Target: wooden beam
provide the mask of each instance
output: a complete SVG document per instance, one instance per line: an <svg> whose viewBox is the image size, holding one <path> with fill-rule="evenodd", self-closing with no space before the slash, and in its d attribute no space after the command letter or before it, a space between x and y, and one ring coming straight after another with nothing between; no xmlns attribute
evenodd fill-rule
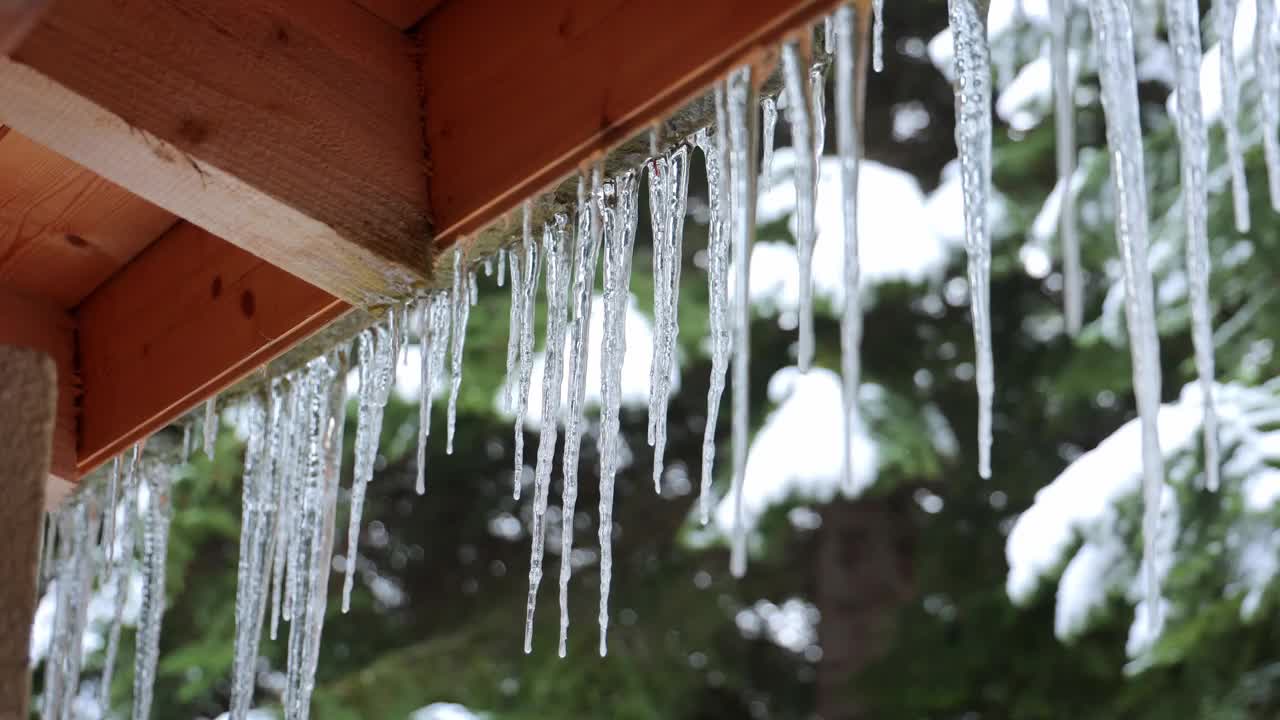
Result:
<svg viewBox="0 0 1280 720"><path fill-rule="evenodd" d="M28 297L0 286L0 344L35 349L51 357L56 365L58 382L57 419L50 466L52 478L46 494L47 502L56 505L79 477L76 469L77 407L80 400L80 384L75 365L75 342L76 326L72 316L45 300Z"/></svg>
<svg viewBox="0 0 1280 720"><path fill-rule="evenodd" d="M83 303L76 314L79 325L79 352L84 384L77 469L83 475L169 423L210 396L226 388L345 313L349 305L277 267L188 223L181 223L158 240Z"/></svg>
<svg viewBox="0 0 1280 720"><path fill-rule="evenodd" d="M432 168L431 198L439 247L473 232L592 159L673 112L732 69L793 32L804 29L838 4L835 0L618 0L610 3L597 0L448 0L433 11L418 33L423 50L422 73L425 127Z"/></svg>
<svg viewBox="0 0 1280 720"><path fill-rule="evenodd" d="M412 40L350 0L174 0L170 2L77 1L54 3L9 60L0 59L0 120L123 187L348 301L371 305L407 292L423 278L431 255L417 62Z"/></svg>
<svg viewBox="0 0 1280 720"><path fill-rule="evenodd" d="M21 44L49 3L49 0L6 0L0 3L0 55L8 54Z"/></svg>
<svg viewBox="0 0 1280 720"><path fill-rule="evenodd" d="M176 217L17 132L0 128L0 284L27 296L45 298L67 311L77 306L81 300L175 223Z"/></svg>

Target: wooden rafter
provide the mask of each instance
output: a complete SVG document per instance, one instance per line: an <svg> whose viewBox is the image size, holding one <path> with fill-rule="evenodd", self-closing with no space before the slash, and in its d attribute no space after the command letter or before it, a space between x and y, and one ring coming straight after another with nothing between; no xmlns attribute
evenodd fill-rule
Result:
<svg viewBox="0 0 1280 720"><path fill-rule="evenodd" d="M53 4L8 61L0 61L0 120L127 189L348 301L371 304L408 293L424 276L430 249L417 65L411 39L349 0L194 0L120 3L109 0L78 0Z"/></svg>

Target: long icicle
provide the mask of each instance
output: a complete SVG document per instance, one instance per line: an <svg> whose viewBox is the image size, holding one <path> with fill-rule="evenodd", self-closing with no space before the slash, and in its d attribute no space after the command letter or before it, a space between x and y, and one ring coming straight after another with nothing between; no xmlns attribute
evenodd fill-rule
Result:
<svg viewBox="0 0 1280 720"><path fill-rule="evenodd" d="M264 604L261 599L264 595L266 530L272 510L270 503L269 486L271 474L269 432L275 433L272 413L278 413L280 392L279 384L272 384L270 399L265 400L257 394L249 395L242 413L248 424L248 439L244 457L240 543L235 604L236 631L234 645L230 715L233 720L245 720L252 701Z"/></svg>
<svg viewBox="0 0 1280 720"><path fill-rule="evenodd" d="M217 395L211 397L206 401L203 428L203 448L206 455L211 461L214 457L214 454L219 422L218 423L217 404Z"/></svg>
<svg viewBox="0 0 1280 720"><path fill-rule="evenodd" d="M682 246L689 178L689 145L681 144L667 154L662 165L663 173L660 179L666 187L660 200L668 205L661 215L666 227L660 236L655 232L655 267L662 257L661 274L655 274L655 321L659 325L652 369L653 383L651 390L650 441L654 448L653 478L655 491L660 493L667 436L667 421L672 376L677 351L679 295L682 260ZM651 183L656 179L651 174Z"/></svg>
<svg viewBox="0 0 1280 720"><path fill-rule="evenodd" d="M157 464L141 472L149 490L149 504L143 519L143 594L136 641L133 710L132 717L136 720L147 720L150 714L159 654L161 624L165 606L165 570L171 514L170 479L168 468Z"/></svg>
<svg viewBox="0 0 1280 720"><path fill-rule="evenodd" d="M559 213L545 231L547 318L541 425L535 479L535 493L531 534L531 554L524 648L526 653L532 652L532 634L537 592L541 581L545 540L545 518L557 439L564 374L564 344L567 319L569 280L569 255L566 236L567 217Z"/></svg>
<svg viewBox="0 0 1280 720"><path fill-rule="evenodd" d="M1134 385L1142 432L1143 492L1144 594L1152 630L1160 627L1160 591L1156 560L1160 503L1163 484L1163 462L1157 429L1157 415L1161 397L1161 373L1151 274L1147 256L1148 234L1147 202L1131 18L1126 0L1094 0L1089 7L1097 40L1102 96L1116 201L1115 232L1124 271L1127 319Z"/></svg>
<svg viewBox="0 0 1280 720"><path fill-rule="evenodd" d="M451 313L449 308L448 297L445 292L434 292L420 302L421 340L421 377L419 417L419 439L417 451L417 464L418 472L415 490L420 495L425 492L425 473L427 458L427 449L435 391L443 376L445 354L450 338Z"/></svg>
<svg viewBox="0 0 1280 720"><path fill-rule="evenodd" d="M453 275L453 288L451 298L453 306L450 361L451 365L451 381L446 430L446 453L451 455L453 451L453 440L455 435L457 406L463 371L463 356L465 339L471 305L476 302L471 296L476 287L473 273L462 271L463 250L460 246L455 249Z"/></svg>
<svg viewBox="0 0 1280 720"><path fill-rule="evenodd" d="M118 510L119 522L116 531L119 547L114 551L111 572L111 584L114 600L112 620L107 633L107 641L101 683L101 707L106 711L110 711L111 689L122 628L124 608L129 586L129 575L134 553L134 536L133 523L138 508L138 467L140 460L142 443L133 446L123 477L120 506Z"/></svg>
<svg viewBox="0 0 1280 720"><path fill-rule="evenodd" d="M1201 51L1198 3L1194 0L1165 0L1169 39L1174 52L1178 110L1176 118L1180 147L1182 205L1186 236L1186 260L1189 278L1194 347L1203 403L1203 426L1206 478L1206 487L1215 491L1219 484L1219 451L1217 439L1217 416L1213 396L1215 368L1209 288L1210 266L1207 232L1206 183L1208 147L1207 133L1201 111L1200 82ZM1263 4L1270 4L1272 0L1259 0L1259 21Z"/></svg>
<svg viewBox="0 0 1280 720"><path fill-rule="evenodd" d="M733 393L733 492L735 496L734 521L730 564L731 574L740 578L745 574L747 561L746 532L743 514L743 496L749 428L749 394L750 320L749 267L755 232L756 195L758 175L757 163L758 115L754 110L757 90L751 66L732 72L727 83L727 113L729 122L730 204L733 210L735 281L733 324L734 328ZM813 157L802 149L796 157ZM811 147L798 144L799 148Z"/></svg>
<svg viewBox="0 0 1280 720"><path fill-rule="evenodd" d="M806 71L808 66L807 58L802 55L800 43L788 41L782 48L784 89L787 99L787 118L790 126L795 159L796 217L796 236L799 272L798 349L797 365L802 372L807 372L811 364L814 350L812 296L812 259L815 240L816 180L816 165L813 150L816 146L811 89Z"/></svg>
<svg viewBox="0 0 1280 720"><path fill-rule="evenodd" d="M1257 81L1260 87L1259 124L1263 136L1264 158L1268 173L1270 202L1273 210L1280 212L1280 124L1280 54L1277 50L1277 30L1275 0L1256 0L1257 11L1254 40L1255 66L1258 70Z"/></svg>
<svg viewBox="0 0 1280 720"><path fill-rule="evenodd" d="M861 143L858 103L857 20L854 8L844 4L834 15L837 49L835 60L835 112L838 150L841 167L844 271L845 296L841 322L841 340L842 402L844 423L842 465L842 483L846 493L852 493L854 487L853 466L853 437L860 424L857 395L860 384L860 347L863 321L861 304L857 198Z"/></svg>
<svg viewBox="0 0 1280 720"><path fill-rule="evenodd" d="M524 465L524 424L530 389L533 360L535 305L537 290L539 283L541 253L532 231L532 203L526 200L523 206L523 232L521 253L512 255L521 263L522 284L520 306L521 312L519 345L518 350L518 381L515 396L513 499L520 500ZM513 266L513 275L517 269Z"/></svg>
<svg viewBox="0 0 1280 720"><path fill-rule="evenodd" d="M604 239L604 323L602 345L602 399L600 441L601 446L598 537L600 548L599 652L602 657L607 654L608 604L611 583L614 482L618 466L618 447L620 427L621 376L626 349L625 326L630 297L629 291L632 257L638 220L639 178L633 170L620 176L614 182L614 206L604 205L602 215Z"/></svg>
<svg viewBox="0 0 1280 720"><path fill-rule="evenodd" d="M872 58L873 70L877 73L883 72L883 16L884 0L872 0L872 7L874 15Z"/></svg>
<svg viewBox="0 0 1280 720"><path fill-rule="evenodd" d="M766 188L771 186L776 124L778 116L777 102L774 97L770 96L761 99L762 122L761 131L762 153L760 186Z"/></svg>
<svg viewBox="0 0 1280 720"><path fill-rule="evenodd" d="M359 410L354 458L345 575L343 587L342 613L348 612L357 561L362 512L367 486L372 477L378 449L384 410L394 378L395 357L392 353L392 342L387 325L379 325L361 334L359 345L359 375L360 379Z"/></svg>
<svg viewBox="0 0 1280 720"><path fill-rule="evenodd" d="M712 361L708 393L707 418L704 428L699 505L700 522L705 525L709 521L716 446L715 435L732 347L732 330L729 320L728 282L731 245L733 241L732 214L729 199L729 173L726 100L724 84L717 84L714 91L716 122L714 135L704 132L701 147L705 158L709 197L708 280L710 338ZM765 129L769 129L770 119L767 111L764 116ZM776 108L772 114L776 121Z"/></svg>
<svg viewBox="0 0 1280 720"><path fill-rule="evenodd" d="M583 411L586 387L586 372L589 356L589 332L597 261L602 238L602 219L600 211L602 188L602 168L598 165L592 170L590 195L578 198L579 230L573 259L574 271L572 291L573 321L570 330L570 355L568 359L568 401L562 471L561 556L559 584L560 618L559 657L566 657L569 620L569 583L572 573L572 553L578 482L578 467L582 435Z"/></svg>
<svg viewBox="0 0 1280 720"><path fill-rule="evenodd" d="M515 406L514 397L518 384L517 362L522 331L523 311L521 303L523 299L523 286L520 249L512 249L510 256L511 270L511 299L509 313L509 325L506 361L506 372L503 390L503 404L505 409L514 410Z"/></svg>
<svg viewBox="0 0 1280 720"><path fill-rule="evenodd" d="M985 23L979 12L979 0L949 0L949 21L955 43L955 66L956 142L959 155L964 206L965 241L968 258L968 277L975 342L976 380L979 403L978 435L979 475L988 479L991 473L992 417L994 382L989 305L990 235L988 224L988 209L991 193L991 149L992 145L991 96L991 70Z"/></svg>
<svg viewBox="0 0 1280 720"><path fill-rule="evenodd" d="M1250 229L1249 193L1243 155L1243 148L1239 125L1239 82L1234 54L1234 30L1239 0L1215 0L1213 6L1220 46L1220 79L1222 90L1222 117L1231 182L1235 226L1238 233L1247 233Z"/></svg>
<svg viewBox="0 0 1280 720"><path fill-rule="evenodd" d="M1075 78L1069 60L1070 0L1050 0L1049 7L1051 19L1051 60L1054 88L1055 114L1055 137L1058 184L1061 201L1058 227L1063 261L1063 296L1065 323L1068 334L1073 337L1079 333L1083 320L1083 282L1079 241L1076 228L1075 195L1072 184L1076 168L1074 104Z"/></svg>

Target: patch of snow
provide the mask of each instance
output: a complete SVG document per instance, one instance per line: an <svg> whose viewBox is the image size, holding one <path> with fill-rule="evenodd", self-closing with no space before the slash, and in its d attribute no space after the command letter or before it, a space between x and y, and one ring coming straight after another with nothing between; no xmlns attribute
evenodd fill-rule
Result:
<svg viewBox="0 0 1280 720"><path fill-rule="evenodd" d="M866 160L860 166L858 197L859 251L864 289L881 283L900 280L916 282L940 278L954 245L963 240L960 233L953 239L940 237L931 225L926 200L917 181L907 172ZM813 275L815 296L839 305L843 298L843 212L840 204L843 190L838 157L825 157L820 164L816 211L817 240L814 248ZM793 243L757 242L753 249L750 281L752 302L781 311L795 311L799 305L798 261ZM767 223L787 217L790 230L795 234L794 150L782 147L775 152L771 185L759 195L757 221ZM956 199L954 224L958 227L962 224L960 203Z"/></svg>
<svg viewBox="0 0 1280 720"><path fill-rule="evenodd" d="M820 502L830 501L840 488L842 471L843 427L840 377L826 368L813 368L807 374L789 366L775 373L768 385L768 397L777 407L771 412L751 444L745 469L743 507L744 526L753 529L767 508L786 500L799 497ZM853 441L854 495L860 494L875 482L877 468L877 449L863 427L856 427ZM715 524L727 537L734 526L734 495L731 491L721 502L715 512ZM865 384L861 391L864 406L873 401L880 388Z"/></svg>
<svg viewBox="0 0 1280 720"><path fill-rule="evenodd" d="M415 710L409 716L408 720L484 720L487 715L472 711L460 704L443 702L437 702Z"/></svg>

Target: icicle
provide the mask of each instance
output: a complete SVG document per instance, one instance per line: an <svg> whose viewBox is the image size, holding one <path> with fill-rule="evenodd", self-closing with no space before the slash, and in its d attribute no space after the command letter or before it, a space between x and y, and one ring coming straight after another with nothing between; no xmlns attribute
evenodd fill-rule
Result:
<svg viewBox="0 0 1280 720"><path fill-rule="evenodd" d="M518 355L519 378L514 400L515 404L513 498L518 500L521 494L524 459L524 422L527 409L533 361L533 348L536 292L539 284L540 250L532 235L532 204L527 200L523 206L523 222L522 249L518 257L521 264L520 335ZM513 264L513 277L516 272Z"/></svg>
<svg viewBox="0 0 1280 720"><path fill-rule="evenodd" d="M119 484L121 469L121 460L119 455L113 458L110 474L108 496L106 506L107 510L106 517L106 532L104 540L105 554L103 566L108 568L112 563L114 555L116 519L119 491Z"/></svg>
<svg viewBox="0 0 1280 720"><path fill-rule="evenodd" d="M816 174L825 149L825 63L816 63L809 68L809 95L811 102L811 117L814 146L815 166L814 165L815 179L814 192L817 193Z"/></svg>
<svg viewBox="0 0 1280 720"><path fill-rule="evenodd" d="M830 54L834 52L835 44L835 30L832 16L827 16L823 21L822 31L823 43L823 52Z"/></svg>
<svg viewBox="0 0 1280 720"><path fill-rule="evenodd" d="M762 114L762 144L761 175L760 186L766 188L771 185L774 148L774 140L776 124L778 115L776 99L772 97L766 97L761 100Z"/></svg>
<svg viewBox="0 0 1280 720"><path fill-rule="evenodd" d="M660 411L662 386L661 367L664 360L665 334L667 326L665 315L670 306L665 295L671 285L666 278L670 261L668 250L670 245L666 237L668 227L667 216L670 207L669 196L671 189L669 181L668 157L655 155L649 162L649 191L651 218L655 338L650 369L650 387L648 420L646 440L651 447L655 444ZM655 454L655 474L659 474L660 458ZM656 150L656 132L651 137L651 149Z"/></svg>
<svg viewBox="0 0 1280 720"><path fill-rule="evenodd" d="M543 554L545 542L545 519L551 475L557 439L564 374L564 346L567 317L570 261L566 237L567 216L558 213L553 224L547 226L544 233L544 247L546 257L547 332L546 336L540 437L536 465L529 592L526 616L524 649L526 653L532 652L532 633L537 591L542 577Z"/></svg>
<svg viewBox="0 0 1280 720"><path fill-rule="evenodd" d="M447 294L436 291L420 302L421 346L421 369L418 446L417 451L417 472L416 491L420 495L425 493L426 448L430 430L434 394L443 374L445 353L449 340L451 318Z"/></svg>
<svg viewBox="0 0 1280 720"><path fill-rule="evenodd" d="M483 269L485 277L491 277L493 274L493 257L486 257L483 262Z"/></svg>
<svg viewBox="0 0 1280 720"><path fill-rule="evenodd" d="M835 109L837 139L841 170L845 298L841 322L841 342L842 400L844 424L844 444L842 458L842 478L844 491L851 494L855 486L853 474L853 437L860 424L857 393L860 383L860 347L862 332L857 197L861 142L857 105L858 76L855 49L856 20L853 8L846 5L837 9L834 18L838 46L835 61L836 68Z"/></svg>
<svg viewBox="0 0 1280 720"><path fill-rule="evenodd" d="M522 329L521 324L524 316L522 304L523 296L523 278L519 250L513 250L511 257L511 296L503 403L505 408L510 411L516 409L513 395L516 391L519 383L517 365Z"/></svg>
<svg viewBox="0 0 1280 720"><path fill-rule="evenodd" d="M159 645L162 619L165 607L165 572L171 512L170 481L168 468L157 465L142 473L148 489L148 507L143 519L143 555L142 560L143 590L136 642L133 708L132 717L136 720L147 720L151 709L156 670L159 658Z"/></svg>
<svg viewBox="0 0 1280 720"><path fill-rule="evenodd" d="M625 324L630 295L629 290L632 259L638 216L639 179L635 172L629 172L614 180L615 205L604 204L602 214L604 242L604 324L601 354L602 387L599 513L598 538L601 550L600 562L599 651L602 658L607 652L608 604L611 582L614 481L618 468L619 417L621 400L621 376L626 349Z"/></svg>
<svg viewBox="0 0 1280 720"><path fill-rule="evenodd" d="M192 444L192 433L194 421L189 420L184 422L182 428L181 455L183 463L189 463Z"/></svg>
<svg viewBox="0 0 1280 720"><path fill-rule="evenodd" d="M787 96L787 118L790 125L795 156L796 216L796 236L799 270L798 352L797 365L802 372L807 372L810 367L814 350L812 300L812 261L815 238L815 218L816 166L813 154L804 150L817 148L814 123L812 112L815 107L805 75L806 59L802 57L799 45L793 42L784 45L782 51L784 90Z"/></svg>
<svg viewBox="0 0 1280 720"><path fill-rule="evenodd" d="M507 262L507 252L506 248L500 248L497 253L497 270L496 285L499 287L503 287L505 282L505 270Z"/></svg>
<svg viewBox="0 0 1280 720"><path fill-rule="evenodd" d="M235 605L236 628L230 713L232 720L244 720L251 705L255 681L259 641L261 636L266 582L267 578L266 533L272 510L270 503L270 440L267 430L277 422L282 397L279 383L274 383L271 389L272 397L265 402L257 394L249 397L246 409L248 437L244 463L239 561L237 567L237 587Z"/></svg>
<svg viewBox="0 0 1280 720"><path fill-rule="evenodd" d="M351 495L351 503L342 608L343 613L348 612L358 554L358 544L361 527L361 517L366 488L372 477L378 449L384 410L394 378L394 356L390 354L391 342L387 327L381 325L361 333L359 345L359 369L360 383L359 406Z"/></svg>
<svg viewBox="0 0 1280 720"><path fill-rule="evenodd" d="M705 160L709 199L708 262L710 344L712 352L712 365L709 382L707 413L703 440L699 508L701 522L705 525L709 520L714 461L716 449L715 434L732 344L732 333L729 321L728 282L730 247L732 240L731 211L728 195L727 123L724 85L718 84L714 91L716 122L714 136L704 132L701 145ZM769 137L770 115L764 114L765 138ZM776 120L776 108L773 115Z"/></svg>
<svg viewBox="0 0 1280 720"><path fill-rule="evenodd" d="M569 623L568 594L571 575L574 525L578 487L578 469L586 386L586 369L588 364L590 323L597 259L602 238L602 221L600 210L602 191L602 168L598 165L593 169L590 197L581 199L578 208L579 226L574 255L573 302L573 322L569 329L570 340L568 403L562 467L561 559L559 582L560 618L559 657L567 655L567 636Z"/></svg>
<svg viewBox="0 0 1280 720"><path fill-rule="evenodd" d="M755 230L758 124L754 110L756 89L751 67L747 66L731 73L727 86L730 207L733 213L733 254L735 269L733 332L734 336L733 425L733 492L735 496L734 524L730 568L735 577L744 576L746 568L746 530L743 518L743 486L748 446L750 325L749 265ZM797 152L797 159L809 157L807 152ZM797 141L797 147L805 148L810 146ZM808 107L802 103L791 107Z"/></svg>
<svg viewBox="0 0 1280 720"><path fill-rule="evenodd" d="M476 274L473 270L468 275L469 304L473 307L478 304L478 286Z"/></svg>
<svg viewBox="0 0 1280 720"><path fill-rule="evenodd" d="M57 550L55 614L46 666L45 701L44 716L54 718L71 717L73 704L78 693L82 663L82 640L88 617L87 612L94 574L94 539L101 529L98 490L93 487L71 501L56 514L60 539Z"/></svg>
<svg viewBox="0 0 1280 720"><path fill-rule="evenodd" d="M130 569L134 553L134 533L132 523L138 504L138 468L141 452L141 442L133 449L123 477L120 506L118 510L118 524L115 530L119 545L114 554L110 574L110 581L114 603L112 620L107 633L107 640L101 685L101 706L108 711L110 707L110 691L116 662L123 619L123 612L128 593Z"/></svg>
<svg viewBox="0 0 1280 720"><path fill-rule="evenodd" d="M989 478L992 437L992 406L994 391L994 377L991 341L989 302L990 239L987 214L991 191L991 71L985 24L979 12L977 0L949 0L949 20L955 44L955 64L956 142L959 155L964 203L965 240L969 259L968 277L975 342L976 380L979 401L978 440L980 477Z"/></svg>
<svg viewBox="0 0 1280 720"><path fill-rule="evenodd" d="M1249 199L1239 124L1239 81L1236 70L1234 51L1234 28L1239 0L1214 0L1214 11L1220 46L1220 81L1222 89L1222 117L1231 179L1235 226L1238 233L1248 233L1250 228Z"/></svg>
<svg viewBox="0 0 1280 720"><path fill-rule="evenodd" d="M217 397L216 395L209 398L206 402L203 429L203 448L205 453L210 460L213 460L216 440L218 429L218 417L216 409Z"/></svg>
<svg viewBox="0 0 1280 720"><path fill-rule="evenodd" d="M884 0L872 0L872 7L874 18L874 22L872 32L872 58L873 70L877 73L883 72L883 14Z"/></svg>
<svg viewBox="0 0 1280 720"><path fill-rule="evenodd" d="M1098 45L1098 62L1116 202L1115 233L1124 270L1126 305L1135 392L1142 430L1143 489L1144 503L1143 525L1145 596L1153 631L1159 627L1160 590L1155 556L1163 478L1163 461L1155 422L1161 398L1161 373L1151 276L1147 258L1148 230L1146 187L1131 20L1126 0L1096 0L1089 5Z"/></svg>
<svg viewBox="0 0 1280 720"><path fill-rule="evenodd" d="M653 480L656 493L661 491L661 480L667 435L667 418L674 360L677 351L679 295L682 264L682 245L688 188L689 146L682 144L672 150L656 167L660 169L650 176L651 192L656 182L664 186L653 201L666 204L660 213L655 212L653 220L665 224L661 234L654 232L655 298L655 322L658 327L651 370L651 387L649 429L649 440L654 448Z"/></svg>
<svg viewBox="0 0 1280 720"><path fill-rule="evenodd" d="M1260 88L1259 123L1263 138L1264 156L1268 174L1270 200L1273 210L1280 212L1280 138L1277 134L1280 130L1280 55L1277 51L1277 30L1275 0L1257 0L1257 13L1254 39L1255 67Z"/></svg>
<svg viewBox="0 0 1280 720"><path fill-rule="evenodd" d="M1074 110L1075 76L1071 69L1068 56L1069 0L1050 0L1049 7L1051 19L1051 60L1054 86L1056 157L1058 181L1061 195L1061 205L1059 217L1059 235L1063 259L1063 295L1065 324L1069 335L1073 337L1079 333L1083 318L1083 285L1079 241L1076 230L1075 195L1072 183L1076 166Z"/></svg>
<svg viewBox="0 0 1280 720"><path fill-rule="evenodd" d="M307 398L304 414L299 419L304 429L303 462L298 471L298 484L303 488L297 509L294 532L297 536L296 563L299 570L294 579L295 615L290 625L286 682L283 701L286 720L304 720L308 717L326 598L328 559L332 550L332 501L336 499L337 472L333 444L340 415L335 415L329 404L342 401L342 388L334 387L337 374L326 357L320 357L308 364L305 382Z"/></svg>
<svg viewBox="0 0 1280 720"><path fill-rule="evenodd" d="M1207 194L1205 182L1207 171L1207 133L1201 112L1200 79L1201 50L1198 3L1194 0L1165 0L1169 40L1174 52L1178 110L1176 119L1179 138L1182 200L1186 237L1186 259L1188 270L1193 327L1192 334L1203 401L1203 426L1207 488L1216 490L1219 483L1219 456L1217 440L1217 418L1213 399L1214 359L1209 288L1210 266L1207 233ZM1270 5L1273 0L1259 0L1259 23L1263 21L1263 4Z"/></svg>
<svg viewBox="0 0 1280 720"><path fill-rule="evenodd" d="M462 380L464 344L471 303L468 299L469 288L475 287L470 274L462 271L462 247L457 247L454 256L454 268L452 296L453 313L452 320L452 342L450 358L451 368L451 382L447 420L446 453L452 455L456 425L456 416L458 396Z"/></svg>

